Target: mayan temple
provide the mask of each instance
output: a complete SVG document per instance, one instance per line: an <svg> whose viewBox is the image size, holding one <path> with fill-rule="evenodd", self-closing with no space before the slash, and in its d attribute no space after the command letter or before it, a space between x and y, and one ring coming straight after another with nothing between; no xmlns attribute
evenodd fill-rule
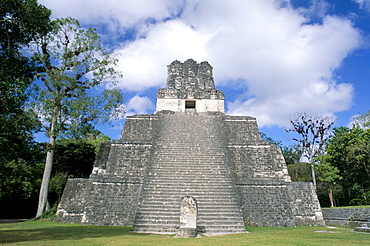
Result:
<svg viewBox="0 0 370 246"><path fill-rule="evenodd" d="M69 179L60 202L55 220L66 223L79 223L91 225L131 225L134 232L167 233L177 233L180 222L180 201L185 196L193 197L197 202L196 230L200 233L246 233L245 226L273 226L324 225L321 209L312 182L292 182L290 177L280 148L261 139L256 119L250 116L229 116L224 113L224 94L215 88L212 68L208 62L198 63L190 59L184 62L174 61L168 67L168 75L165 88L158 90L155 114L136 115L127 117L120 139L102 145L89 179Z"/></svg>

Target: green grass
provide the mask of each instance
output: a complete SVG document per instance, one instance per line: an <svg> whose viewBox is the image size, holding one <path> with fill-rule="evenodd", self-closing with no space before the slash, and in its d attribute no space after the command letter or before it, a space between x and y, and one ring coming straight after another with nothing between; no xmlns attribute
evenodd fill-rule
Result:
<svg viewBox="0 0 370 246"><path fill-rule="evenodd" d="M62 224L49 221L29 221L18 223L0 223L0 245L93 245L148 245L152 246L159 245L370 245L370 234L362 233L355 233L352 229L344 228L310 227L282 228L252 227L246 229L250 232L246 234L232 234L221 236L208 237L183 239L173 238L173 235L140 234L131 232L131 227L101 226L85 226L73 224ZM327 233L328 230L333 233Z"/></svg>
<svg viewBox="0 0 370 246"><path fill-rule="evenodd" d="M356 206L352 206L338 207L331 207L321 208L324 209L349 209L364 208L370 208L370 205L360 205Z"/></svg>

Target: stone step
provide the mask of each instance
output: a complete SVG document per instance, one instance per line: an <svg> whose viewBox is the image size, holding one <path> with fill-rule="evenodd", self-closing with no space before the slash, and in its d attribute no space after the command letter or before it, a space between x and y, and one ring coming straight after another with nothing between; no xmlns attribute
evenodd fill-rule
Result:
<svg viewBox="0 0 370 246"><path fill-rule="evenodd" d="M162 204L158 204L156 205L152 204L148 205L142 204L140 208L138 208L137 212L151 212L155 213L156 211L160 211L175 212L179 210L179 206L165 206ZM201 207L203 208L198 207L198 209L199 213L203 213L220 212L234 212L238 214L240 213L240 209L235 206L231 207L219 206L215 205L206 205Z"/></svg>
<svg viewBox="0 0 370 246"><path fill-rule="evenodd" d="M179 222L180 220L180 215L173 214L169 215L153 214L149 215L145 214L139 214L141 213L137 214L135 220L139 223L145 223L149 222L160 223L161 220L165 223ZM208 216L203 214L199 214L197 218L197 222L200 223L206 223L213 224L222 222L225 223L232 223L237 224L242 222L240 221L242 221L240 216L231 216L225 217L215 216Z"/></svg>
<svg viewBox="0 0 370 246"><path fill-rule="evenodd" d="M166 232L170 231L177 232L179 225L180 201L185 194L193 196L198 202L198 224L202 231L214 230L218 232L222 231L245 232L244 224L235 190L226 159L227 146L222 132L223 122L219 116L207 115L200 117L186 117L175 115L164 115L159 118L162 129L154 146L156 150L152 155L153 159L148 171L148 178L143 186L141 201L135 221L133 231L142 232Z"/></svg>
<svg viewBox="0 0 370 246"><path fill-rule="evenodd" d="M241 225L236 225L236 226L224 224L219 224L221 225L199 225L197 226L198 230L198 233L215 233L219 234L234 233L246 233L245 228L240 226ZM137 225L133 227L133 232L146 233L159 233L157 232L164 233L177 233L179 226L180 225L173 224L169 224L165 226L161 226L156 224L137 224Z"/></svg>
<svg viewBox="0 0 370 246"><path fill-rule="evenodd" d="M358 227L354 228L354 231L363 232L370 233L370 227Z"/></svg>
<svg viewBox="0 0 370 246"><path fill-rule="evenodd" d="M208 196L215 196L213 195L223 196L229 194L233 197L235 193L232 185L222 185L222 183L216 183L212 185L208 185L202 184L195 188L191 186L191 184L179 184L175 185L175 184L164 185L160 183L147 183L145 189L143 189L142 196L150 193L157 194L165 195L170 194L177 194L182 196L189 195L197 197ZM193 185L197 183L192 183ZM204 189L202 192L202 188Z"/></svg>
<svg viewBox="0 0 370 246"><path fill-rule="evenodd" d="M209 200L210 201L199 201L198 204L198 209L202 210L210 207L215 208L215 207L219 208L223 210L232 209L228 206L235 206L235 208L237 208L239 203L237 202L239 201L232 200L226 201L228 200L222 200L218 202ZM142 207L146 206L147 207L158 207L162 206L164 208L165 206L179 208L180 204L178 199L174 200L159 201L154 199L148 200L150 199L146 199L141 202Z"/></svg>
<svg viewBox="0 0 370 246"><path fill-rule="evenodd" d="M151 163L155 164L160 165L159 167L163 166L164 165L168 165L171 167L178 168L179 166L180 165L185 166L183 163L184 163L188 164L186 166L193 166L195 167L200 166L212 168L210 167L216 167L222 165L224 169L225 167L224 166L226 161L222 158L213 159L207 158L193 157L195 158L182 158L180 159L177 154L177 157L167 157L169 156L164 157L158 156L153 158L153 162ZM152 167L157 167L153 165ZM191 155L190 153L187 155Z"/></svg>
<svg viewBox="0 0 370 246"><path fill-rule="evenodd" d="M167 154L172 155L175 153L181 153L190 152L194 154L208 156L215 155L215 157L222 156L226 154L225 148L216 147L212 148L206 148L201 145L192 147L186 147L179 145L181 144L169 146L167 145L156 145L156 150L153 154L157 155L162 154L169 153ZM203 143L201 144L205 144L207 143Z"/></svg>
<svg viewBox="0 0 370 246"><path fill-rule="evenodd" d="M205 180L200 179L185 181L187 182L183 184L177 183L178 184L171 183L171 180L161 181L163 180L156 180L154 179L149 181L145 184L157 185L166 186L174 188L189 187L194 186L198 186L199 188L209 186L207 187L212 187L216 188L224 186L231 187L232 187L232 183L229 181Z"/></svg>
<svg viewBox="0 0 370 246"><path fill-rule="evenodd" d="M182 182L188 184L194 184L201 183L204 185L203 186L207 184L220 184L218 185L225 184L232 184L231 181L222 179L221 177L203 177L205 178L200 177L192 178L194 179L187 178L183 176L175 176L171 178L167 177L166 178L160 177L153 178L148 181L148 184L152 183L153 184L160 183L163 185L168 185L172 184L177 186L180 184L173 184L173 182L177 180L179 183Z"/></svg>
<svg viewBox="0 0 370 246"><path fill-rule="evenodd" d="M174 216L179 219L180 213L179 209L178 209L171 212L172 211L156 211L155 215L151 212L147 211L141 211L136 214L137 217L143 216L147 216L149 218L155 218L159 216L164 217L172 217ZM203 212L199 215L198 213L198 217L205 217L203 216L210 217L221 218L225 218L229 216L232 217L236 216L235 213L236 212L228 211L201 211Z"/></svg>
<svg viewBox="0 0 370 246"><path fill-rule="evenodd" d="M188 162L193 163L200 162L206 164L206 163L210 162L210 166L219 163L224 163L224 157L220 156L216 158L209 158L206 156L200 155L196 155L193 153L174 153L173 156L169 156L164 154L154 156L153 158L154 162L165 163L173 162L178 161L178 163L184 162ZM189 158L183 157L179 155L185 155L189 156Z"/></svg>
<svg viewBox="0 0 370 246"><path fill-rule="evenodd" d="M202 196L196 196L192 195L197 201L198 203L209 202L228 201L226 202L233 201L238 201L238 199L233 196L222 196L221 198L220 194L214 194L216 195ZM161 194L156 194L154 195L144 197L145 199L146 200L151 201L149 200L162 201L177 201L180 203L181 198L185 195L173 194L169 194L165 196Z"/></svg>
<svg viewBox="0 0 370 246"><path fill-rule="evenodd" d="M213 221L200 221L196 224L200 227L202 226L213 227L226 227L224 226L230 227L228 226L235 227L239 227L243 228L244 226L244 221L243 223L236 220L232 220L228 221L221 220L215 221L217 220ZM147 226L151 226L155 225L162 226L179 227L180 223L180 222L179 218L178 220L138 220L136 221L136 225Z"/></svg>
<svg viewBox="0 0 370 246"><path fill-rule="evenodd" d="M202 174L200 173L205 172L210 174L215 173L226 174L230 172L231 171L227 168L223 167L219 165L212 166L194 165L183 165L181 168L176 166L170 166L166 164L168 163L157 163L159 164L154 164L151 168L153 169L148 173L166 173L170 172L175 173L183 173L190 172Z"/></svg>
<svg viewBox="0 0 370 246"><path fill-rule="evenodd" d="M193 193L170 193L172 194L158 192L156 193L144 193L142 197L146 199L153 200L161 200L165 201L170 200L175 200L179 201L185 196L191 196L195 198L198 202L209 201L229 201L231 200L236 201L240 200L236 198L236 197L229 193L219 193L219 192L211 194L204 194L200 195Z"/></svg>
<svg viewBox="0 0 370 246"><path fill-rule="evenodd" d="M148 173L149 177L154 177L158 175L163 175L164 177L176 175L195 176L193 175L204 176L215 175L224 177L224 175L230 174L230 170L225 168L216 168L208 169L204 167L185 167L181 170L179 170L173 167L165 167L161 167Z"/></svg>

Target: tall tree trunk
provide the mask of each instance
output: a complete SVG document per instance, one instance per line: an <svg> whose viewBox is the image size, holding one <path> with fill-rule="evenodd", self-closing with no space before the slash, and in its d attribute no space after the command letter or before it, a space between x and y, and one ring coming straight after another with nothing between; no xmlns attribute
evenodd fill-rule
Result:
<svg viewBox="0 0 370 246"><path fill-rule="evenodd" d="M56 137L55 132L55 126L57 118L57 113L55 113L52 119L52 121L50 129L50 137L49 142L47 146L47 152L44 170L40 191L37 211L36 218L37 219L41 218L43 213L45 210L47 202L48 194L48 188L51 176L52 167L53 163L53 159L55 148L55 141ZM57 109L56 112L58 112Z"/></svg>
<svg viewBox="0 0 370 246"><path fill-rule="evenodd" d="M328 189L329 193L329 196L331 207L334 207L334 203L333 194L332 186L330 184Z"/></svg>
<svg viewBox="0 0 370 246"><path fill-rule="evenodd" d="M313 163L310 163L311 167L311 170L313 182L314 189L316 190L316 182L315 171Z"/></svg>

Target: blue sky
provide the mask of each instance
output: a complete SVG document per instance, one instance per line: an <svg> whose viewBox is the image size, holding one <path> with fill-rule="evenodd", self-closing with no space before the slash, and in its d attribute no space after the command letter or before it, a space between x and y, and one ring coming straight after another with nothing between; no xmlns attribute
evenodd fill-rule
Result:
<svg viewBox="0 0 370 246"><path fill-rule="evenodd" d="M214 68L215 83L217 88L225 93L225 101L226 113L230 115L249 115L257 118L260 130L276 140L280 140L287 144L294 144L286 141L290 136L284 130L289 124L289 119L298 112L336 117L336 126L348 126L354 115L366 113L369 109L370 73L370 0L313 1L255 0L128 0L38 0L53 11L52 18L71 16L79 20L84 27L94 27L102 37L105 44L119 59L119 68L125 77L118 84L124 95L128 115L154 112L156 91L165 86L166 74L166 66L174 60L184 61L191 58L199 62L208 61ZM104 133L114 139L118 139L124 120L114 122L114 127L99 127Z"/></svg>

